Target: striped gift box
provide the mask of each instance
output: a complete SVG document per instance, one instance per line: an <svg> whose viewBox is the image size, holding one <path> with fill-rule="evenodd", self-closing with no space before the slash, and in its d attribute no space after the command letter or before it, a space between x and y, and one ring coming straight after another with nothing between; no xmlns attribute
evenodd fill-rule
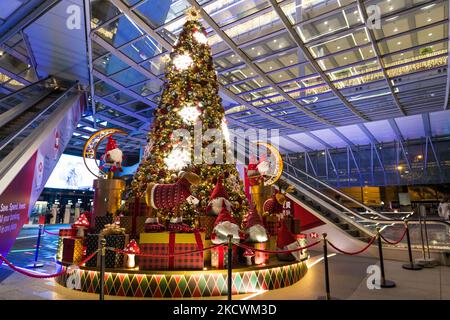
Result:
<svg viewBox="0 0 450 320"><path fill-rule="evenodd" d="M211 249L211 267L213 268L220 269L224 269L228 267L228 249L227 245L223 245L225 246L214 247L216 248ZM238 262L238 255L237 251L236 246L233 246L232 253L232 262L233 264Z"/></svg>
<svg viewBox="0 0 450 320"><path fill-rule="evenodd" d="M63 244L62 261L65 263L72 263L76 264L82 261L83 253L83 239L81 238L64 238L63 240Z"/></svg>
<svg viewBox="0 0 450 320"><path fill-rule="evenodd" d="M204 241L205 233L201 232L193 233L178 233L162 232L160 233L142 233L140 236L140 248L142 254L161 255L175 254L173 257L154 257L138 256L138 264L140 269L145 270L177 270L181 269L192 270L201 270L204 266L204 261L203 252L192 253L185 255L176 255L180 253L202 249L204 245Z"/></svg>

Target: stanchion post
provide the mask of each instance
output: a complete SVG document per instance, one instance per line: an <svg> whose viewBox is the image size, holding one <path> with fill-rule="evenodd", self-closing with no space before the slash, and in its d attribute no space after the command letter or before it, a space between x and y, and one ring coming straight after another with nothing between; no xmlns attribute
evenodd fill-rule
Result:
<svg viewBox="0 0 450 320"><path fill-rule="evenodd" d="M323 238L323 253L324 257L325 275L325 282L326 296L326 300L331 300L330 288L329 279L328 257L327 242L327 233L324 233L322 234Z"/></svg>
<svg viewBox="0 0 450 320"><path fill-rule="evenodd" d="M27 266L29 268L39 268L44 266L42 265L44 264L36 262L38 261L40 247L41 237L41 236L43 233L44 224L40 224L38 229L38 233L36 245L35 255L34 259L34 263Z"/></svg>
<svg viewBox="0 0 450 320"><path fill-rule="evenodd" d="M378 243L379 255L381 274L381 282L380 284L381 288L392 288L396 286L395 282L388 280L386 280L385 275L384 263L382 247L382 240L380 231L380 227L377 227L377 235Z"/></svg>
<svg viewBox="0 0 450 320"><path fill-rule="evenodd" d="M227 263L228 275L227 281L228 279L227 286L227 290L228 300L231 301L232 299L232 263L233 245L232 241L233 235L229 234L231 235L228 235L228 259Z"/></svg>
<svg viewBox="0 0 450 320"><path fill-rule="evenodd" d="M409 270L421 270L422 268L422 267L418 265L413 263L413 259L411 245L409 229L408 222L409 222L406 218L404 222L405 223L406 233L408 249L409 259L409 264L406 264L402 265L402 268Z"/></svg>
<svg viewBox="0 0 450 320"><path fill-rule="evenodd" d="M104 300L104 287L105 267L105 263L106 245L106 241L103 237L100 242L100 268L100 291L99 298L100 300Z"/></svg>

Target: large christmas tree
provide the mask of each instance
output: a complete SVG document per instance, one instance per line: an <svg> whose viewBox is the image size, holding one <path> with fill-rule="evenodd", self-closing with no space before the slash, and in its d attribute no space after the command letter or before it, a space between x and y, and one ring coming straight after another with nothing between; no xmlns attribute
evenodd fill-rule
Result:
<svg viewBox="0 0 450 320"><path fill-rule="evenodd" d="M177 182L177 173L183 170L189 170L199 175L201 179L201 184L191 187L192 195L199 200L198 206L185 202L179 209L184 218L192 218L196 213L204 214L207 207L210 195L216 184L218 179L221 178L232 205L232 212L234 216L241 217L248 211L248 205L238 173L234 164L224 164L228 150L226 139L222 139L218 147L211 154L211 143L216 137L198 139L199 128L204 136L208 129L215 129L227 136L227 130L222 103L218 90L218 83L217 74L213 65L211 50L207 42L206 31L198 20L198 12L190 8L188 12L188 18L179 37L178 41L174 46L166 67L166 78L160 103L154 114L154 121L148 136L148 143L143 160L132 182L132 196L143 197L149 183L158 183L165 184ZM194 131L196 131L196 139L202 147L201 152L215 155L219 163L208 164L203 161L199 163L199 158L194 159L194 155L198 153L198 144L195 148ZM191 139L186 143L186 139L181 139L177 133L181 129L186 129L190 134ZM173 212L159 210L158 213L163 216L167 216Z"/></svg>

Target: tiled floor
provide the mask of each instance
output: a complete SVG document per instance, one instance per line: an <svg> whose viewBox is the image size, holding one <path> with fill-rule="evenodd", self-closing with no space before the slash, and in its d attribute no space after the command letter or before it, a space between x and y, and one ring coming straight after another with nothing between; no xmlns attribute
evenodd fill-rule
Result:
<svg viewBox="0 0 450 320"><path fill-rule="evenodd" d="M397 283L397 287L390 289L368 290L366 283L367 275L366 271L368 266L378 264L376 259L335 255L329 257L330 265L330 283L332 296L338 299L406 299L410 300L419 299L450 299L450 267L438 267L431 269L424 269L420 271L410 271L402 269L400 262L386 261L386 275L388 279L393 280ZM0 279L4 279L0 283L0 299L90 299L94 300L98 299L98 295L78 292L60 286L49 279L32 279L16 273L12 273L3 265L0 269ZM305 277L299 282L293 286L277 290L263 292L259 294L234 296L234 299L260 299L264 300L291 299L314 300L324 295L324 268L323 261L317 261L321 255L317 255L308 262L312 266ZM123 299L125 298L107 296L106 299ZM52 269L52 265L47 265L46 270ZM214 299L226 299L224 297Z"/></svg>

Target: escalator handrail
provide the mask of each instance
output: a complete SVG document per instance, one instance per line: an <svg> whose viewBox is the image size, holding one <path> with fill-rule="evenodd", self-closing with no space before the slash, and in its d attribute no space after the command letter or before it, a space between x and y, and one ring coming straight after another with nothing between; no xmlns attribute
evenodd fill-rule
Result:
<svg viewBox="0 0 450 320"><path fill-rule="evenodd" d="M35 86L41 84L41 83L51 79L55 79L51 76L47 76L49 77L43 78L41 79L36 82L32 83L31 85L25 86L20 89L13 92L5 96L0 98L0 103L1 103L5 100L6 100L12 96L13 96L20 93L25 90Z"/></svg>
<svg viewBox="0 0 450 320"><path fill-rule="evenodd" d="M322 193L321 195L334 204L341 207L341 208L345 208L345 211L353 215L358 217L361 221L353 221L356 223L365 222L369 222L383 224L397 224L404 223L407 218L409 224L418 224L421 222L418 220L412 220L408 218L412 215L412 212L407 214L404 218L400 219L375 219L363 216L347 208L338 202ZM289 174L284 172L283 175L287 176L288 179L293 179L299 182L310 189L314 192L319 193L315 188L295 177ZM439 220L426 220L427 224L433 224L444 225L450 227L450 223L445 221Z"/></svg>
<svg viewBox="0 0 450 320"><path fill-rule="evenodd" d="M365 217L353 211L348 208L337 202L333 199L323 194L322 195L324 196L330 201L343 208L347 212L354 216L358 216L362 220L359 222L369 222L383 224L404 224L406 219L414 213L410 212L402 219L393 219L385 216L367 207L370 211L369 213L385 218L383 219L376 219ZM313 187L295 177L283 170L283 175L287 175L298 181L314 191L316 193L321 193ZM445 225L450 227L450 223L444 221L436 220L427 220L427 223ZM356 226L362 229L370 234L374 234L371 231L357 221L350 221ZM236 139L236 144L244 148L245 152L249 152L248 146L243 145ZM413 224L417 224L421 221L412 220L408 219L408 223ZM241 149L236 147L235 151L240 154ZM283 162L293 168L301 171L293 166L289 163ZM360 203L351 197L350 200ZM329 187L335 190L335 189L328 185L324 183L324 185ZM318 180L316 178L312 177L314 180ZM347 195L343 194L347 199ZM341 194L340 190L337 192ZM319 179L318 181L322 183ZM362 206L366 207L365 205Z"/></svg>
<svg viewBox="0 0 450 320"><path fill-rule="evenodd" d="M355 199L338 190L334 188L328 184L316 178L297 168L291 164L287 162L284 162L285 165L292 168L296 171L317 182L322 185L326 188L333 191L334 192L363 208L370 213L375 214L387 220L391 219L387 217L367 206Z"/></svg>
<svg viewBox="0 0 450 320"><path fill-rule="evenodd" d="M74 84L67 89L56 99L46 107L38 113L36 117L34 117L32 121L30 121L22 128L6 139L0 142L0 151L2 150L18 137L20 134L35 122L50 109L62 99L66 97L68 93L74 89L78 84L78 80Z"/></svg>

